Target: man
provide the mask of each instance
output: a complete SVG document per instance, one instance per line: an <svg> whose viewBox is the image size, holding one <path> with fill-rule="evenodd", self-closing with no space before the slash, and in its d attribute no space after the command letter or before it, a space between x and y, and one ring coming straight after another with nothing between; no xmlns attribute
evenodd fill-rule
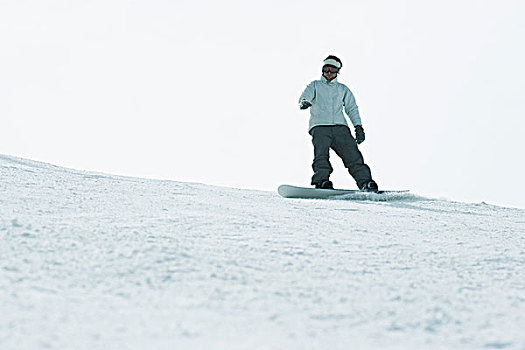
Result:
<svg viewBox="0 0 525 350"><path fill-rule="evenodd" d="M372 178L370 168L364 162L363 157L357 146L365 140L365 135L355 98L349 88L337 81L337 76L342 66L341 60L335 56L330 55L323 61L322 76L320 80L313 81L306 87L299 100L299 105L302 110L310 108L309 134L311 134L314 147L314 160L312 166L314 173L311 184L318 188L332 189L334 184L328 179L333 170L329 160L329 149L333 149L342 160L349 173L355 180L359 189L366 191L378 192L378 186ZM344 110L355 128L355 140L350 131L343 110Z"/></svg>

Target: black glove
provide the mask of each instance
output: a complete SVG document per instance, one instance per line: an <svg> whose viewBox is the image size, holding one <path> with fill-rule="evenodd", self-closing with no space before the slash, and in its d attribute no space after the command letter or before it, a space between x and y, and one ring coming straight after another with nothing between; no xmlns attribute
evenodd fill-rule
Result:
<svg viewBox="0 0 525 350"><path fill-rule="evenodd" d="M356 125L355 128L356 140L357 144L361 144L365 139L365 135L363 127L360 125Z"/></svg>
<svg viewBox="0 0 525 350"><path fill-rule="evenodd" d="M302 100L299 105L301 110L304 110L312 106L312 104L306 100Z"/></svg>

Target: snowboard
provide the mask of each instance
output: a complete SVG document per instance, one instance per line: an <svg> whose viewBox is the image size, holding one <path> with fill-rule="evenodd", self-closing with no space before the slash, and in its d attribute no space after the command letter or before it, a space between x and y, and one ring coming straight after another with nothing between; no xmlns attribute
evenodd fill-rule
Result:
<svg viewBox="0 0 525 350"><path fill-rule="evenodd" d="M396 193L403 193L408 192L408 190L392 191L386 191L370 192L358 190L340 189L321 189L309 187L300 187L288 185L280 185L278 188L278 192L282 197L289 198L296 198L319 199L326 199L334 197L355 194L378 195Z"/></svg>

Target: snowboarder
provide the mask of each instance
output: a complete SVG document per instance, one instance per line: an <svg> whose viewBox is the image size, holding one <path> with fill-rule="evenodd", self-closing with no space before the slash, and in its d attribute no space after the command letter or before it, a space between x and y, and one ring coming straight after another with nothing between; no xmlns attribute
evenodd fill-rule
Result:
<svg viewBox="0 0 525 350"><path fill-rule="evenodd" d="M365 140L365 135L355 98L347 86L337 81L337 76L342 66L342 62L338 57L330 55L323 62L321 79L313 81L306 87L299 100L299 106L301 110L310 109L309 133L312 137L312 141L314 148L314 160L312 166L314 173L311 184L318 188L332 189L334 184L328 179L333 170L329 160L329 151L331 147L341 159L351 175L355 180L360 190L378 192L378 186L372 178L370 168L364 162L363 157L357 146ZM343 113L343 108L355 128L355 140L351 133Z"/></svg>

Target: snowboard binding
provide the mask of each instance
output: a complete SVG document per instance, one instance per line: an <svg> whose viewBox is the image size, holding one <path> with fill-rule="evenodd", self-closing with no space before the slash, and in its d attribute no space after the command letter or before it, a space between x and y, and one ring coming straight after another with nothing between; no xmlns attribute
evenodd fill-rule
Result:
<svg viewBox="0 0 525 350"><path fill-rule="evenodd" d="M327 180L315 184L315 188L324 189L334 189L333 184L331 181Z"/></svg>

